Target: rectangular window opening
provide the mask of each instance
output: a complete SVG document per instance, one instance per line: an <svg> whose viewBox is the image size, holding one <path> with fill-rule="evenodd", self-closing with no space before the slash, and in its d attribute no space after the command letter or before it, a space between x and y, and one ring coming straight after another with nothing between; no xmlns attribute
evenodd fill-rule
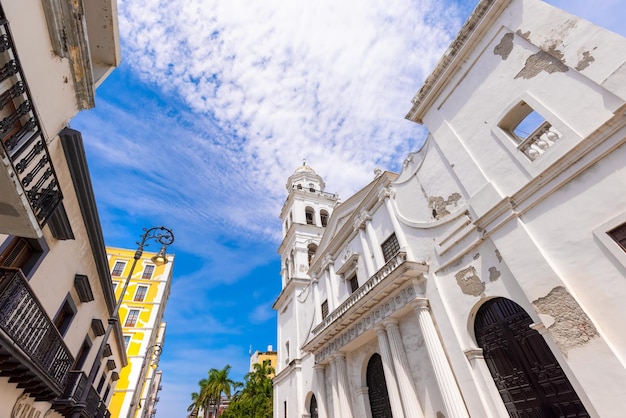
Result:
<svg viewBox="0 0 626 418"><path fill-rule="evenodd" d="M44 252L43 248L37 240L15 236L11 240L5 249L0 254L0 266L17 268L21 269L23 274L28 277L35 269L41 260Z"/></svg>
<svg viewBox="0 0 626 418"><path fill-rule="evenodd" d="M397 238L394 232L381 246L385 262L389 261L399 252L400 248Z"/></svg>
<svg viewBox="0 0 626 418"><path fill-rule="evenodd" d="M321 305L321 309L322 319L324 319L328 316L329 310L328 304L328 300L324 300Z"/></svg>
<svg viewBox="0 0 626 418"><path fill-rule="evenodd" d="M116 261L116 262L113 269L111 273L113 277L114 276L118 277L122 276L126 263L121 261Z"/></svg>
<svg viewBox="0 0 626 418"><path fill-rule="evenodd" d="M75 363L73 367L74 370L81 370L84 364L89 353L90 349L92 345L91 341L87 335L76 357Z"/></svg>
<svg viewBox="0 0 626 418"><path fill-rule="evenodd" d="M151 279L154 271L155 266L153 265L146 265L143 272L142 277L142 279L147 280Z"/></svg>
<svg viewBox="0 0 626 418"><path fill-rule="evenodd" d="M509 111L499 124L500 128L505 131L515 144L518 150L523 153L531 161L533 161L549 148L562 136L545 117L535 110L534 110L527 102L521 101Z"/></svg>
<svg viewBox="0 0 626 418"><path fill-rule="evenodd" d="M620 246L622 250L626 251L626 223L625 223L608 232L608 235Z"/></svg>
<svg viewBox="0 0 626 418"><path fill-rule="evenodd" d="M134 327L136 324L139 316L140 310L138 309L131 309L129 312L124 326L127 327Z"/></svg>
<svg viewBox="0 0 626 418"><path fill-rule="evenodd" d="M76 307L70 295L68 294L63 303L61 307L55 316L54 323L57 329L62 336L64 336L73 320L76 313Z"/></svg>
<svg viewBox="0 0 626 418"><path fill-rule="evenodd" d="M134 301L140 302L144 301L148 290L148 286L138 286L137 290L134 297Z"/></svg>
<svg viewBox="0 0 626 418"><path fill-rule="evenodd" d="M356 275L353 275L349 280L350 289L351 293L354 293L359 287L358 279Z"/></svg>

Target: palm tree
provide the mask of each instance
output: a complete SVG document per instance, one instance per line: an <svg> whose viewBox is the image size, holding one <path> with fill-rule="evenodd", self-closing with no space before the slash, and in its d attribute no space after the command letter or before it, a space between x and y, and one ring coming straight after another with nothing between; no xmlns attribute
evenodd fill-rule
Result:
<svg viewBox="0 0 626 418"><path fill-rule="evenodd" d="M236 386L236 382L228 377L231 367L230 365L226 365L223 369L220 370L213 368L208 372L208 381L206 387L206 398L213 400L216 408L216 417L218 417L221 404L221 400L222 394L230 398L231 394L231 388Z"/></svg>

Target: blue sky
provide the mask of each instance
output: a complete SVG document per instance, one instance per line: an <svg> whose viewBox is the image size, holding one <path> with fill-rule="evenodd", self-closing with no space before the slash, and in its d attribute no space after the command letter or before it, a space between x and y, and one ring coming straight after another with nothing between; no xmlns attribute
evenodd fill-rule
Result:
<svg viewBox="0 0 626 418"><path fill-rule="evenodd" d="M106 244L134 249L143 228L164 225L174 230L176 240L170 251L176 254L172 292L166 311L167 335L161 362L165 377L157 417L185 417L191 394L209 369L232 365L232 376L239 381L248 370L248 351L276 344L276 320L271 306L280 290L280 260L276 251L281 239L278 214L286 196L285 182L304 158L325 179L328 192L337 192L345 199L372 179L375 167L396 171L408 152L417 148L425 136L424 128L404 120L412 98L477 2L426 0L311 1L175 0L118 0L123 63L97 91L96 109L81 113L70 124L83 132ZM552 0L548 2L625 35L626 0Z"/></svg>

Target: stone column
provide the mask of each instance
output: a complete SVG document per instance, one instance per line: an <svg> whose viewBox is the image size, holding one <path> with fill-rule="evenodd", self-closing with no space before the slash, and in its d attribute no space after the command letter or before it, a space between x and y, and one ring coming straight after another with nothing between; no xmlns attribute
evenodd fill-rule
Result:
<svg viewBox="0 0 626 418"><path fill-rule="evenodd" d="M362 226L359 226L359 229L358 229L360 241L363 249L363 254L365 261L367 273L366 275L369 279L376 271L375 267L373 264L372 257L367 240L365 232Z"/></svg>
<svg viewBox="0 0 626 418"><path fill-rule="evenodd" d="M371 410L371 406L369 402L369 388L366 386L362 386L364 387L357 388L356 391L357 396L360 400L361 404L364 409L365 413L365 417L363 418L373 418L372 415ZM356 405L356 400L355 403Z"/></svg>
<svg viewBox="0 0 626 418"><path fill-rule="evenodd" d="M378 341L383 367L384 374L393 416L395 418L404 418L404 414L401 400L399 394L398 384L395 373L392 356L390 349L386 332L382 325L378 325L374 328L377 334Z"/></svg>
<svg viewBox="0 0 626 418"><path fill-rule="evenodd" d="M400 394L406 418L424 418L421 405L418 400L405 349L402 343L398 322L394 319L389 318L383 322L386 330L389 343Z"/></svg>
<svg viewBox="0 0 626 418"><path fill-rule="evenodd" d="M316 372L317 403L318 407L318 416L323 417L328 417L327 406L326 389L325 370L325 366L321 364L315 364L314 368Z"/></svg>
<svg viewBox="0 0 626 418"><path fill-rule="evenodd" d="M336 369L339 386L339 399L341 418L352 418L352 412L350 390L345 357L344 353L339 352L334 355L336 362Z"/></svg>
<svg viewBox="0 0 626 418"><path fill-rule="evenodd" d="M367 218L365 225L366 230L371 246L374 255L374 259L376 262L376 270L370 274L372 275L385 264L384 257L380 243L379 243L375 232L372 226L371 218Z"/></svg>
<svg viewBox="0 0 626 418"><path fill-rule="evenodd" d="M416 299L413 306L417 314L420 327L435 374L436 378L446 409L446 416L458 418L470 418L467 410L441 342L438 335L431 316L428 304L428 299Z"/></svg>
<svg viewBox="0 0 626 418"><path fill-rule="evenodd" d="M486 414L486 418L506 417L508 413L499 395L498 390L486 363L484 359L483 349L479 348L471 348L464 352L469 361L475 377L476 387L479 396L485 409Z"/></svg>
<svg viewBox="0 0 626 418"><path fill-rule="evenodd" d="M392 195L392 191L388 188L384 188L379 195L379 200L383 200L386 208L399 244L400 248L406 251L408 258L412 260L410 249L405 235L397 218L390 199Z"/></svg>
<svg viewBox="0 0 626 418"><path fill-rule="evenodd" d="M314 312L320 314L316 314L314 324L318 324L322 321L321 308L321 303L319 293L318 279L315 276L311 281L311 285L313 293L314 305L315 307Z"/></svg>
<svg viewBox="0 0 626 418"><path fill-rule="evenodd" d="M329 309L329 312L332 312L336 307L336 303L335 294L333 286L336 277L334 269L334 264L329 258L325 259L326 268L324 271L326 290Z"/></svg>
<svg viewBox="0 0 626 418"><path fill-rule="evenodd" d="M335 358L332 355L330 358L331 384L332 395L333 405L333 418L341 418L341 415L339 407L339 398L338 383L337 370Z"/></svg>

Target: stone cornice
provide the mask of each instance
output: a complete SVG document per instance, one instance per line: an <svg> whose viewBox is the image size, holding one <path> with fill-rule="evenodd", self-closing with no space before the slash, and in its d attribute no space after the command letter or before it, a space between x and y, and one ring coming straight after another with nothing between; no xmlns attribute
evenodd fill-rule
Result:
<svg viewBox="0 0 626 418"><path fill-rule="evenodd" d="M351 321L352 326L346 329L341 333L319 345L314 346L305 345L302 349L309 350L315 354L315 362L319 364L326 361L332 357L336 357L344 346L365 333L378 327L382 330L385 330L384 323L390 316L395 314L402 309L410 306L411 303L418 295L413 285L409 284L393 295L367 311L368 312L360 316L356 323Z"/></svg>

